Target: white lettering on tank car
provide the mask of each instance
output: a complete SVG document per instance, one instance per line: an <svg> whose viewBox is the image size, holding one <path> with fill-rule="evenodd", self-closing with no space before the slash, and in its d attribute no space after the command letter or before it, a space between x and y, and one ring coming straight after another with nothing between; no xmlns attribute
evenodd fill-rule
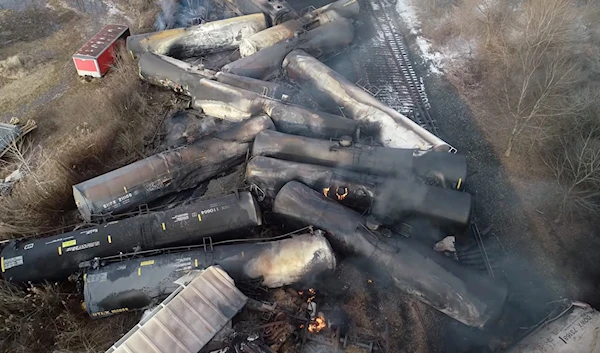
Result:
<svg viewBox="0 0 600 353"><path fill-rule="evenodd" d="M80 234L90 235L91 234L99 232L97 228L94 229L92 229L81 231Z"/></svg>
<svg viewBox="0 0 600 353"><path fill-rule="evenodd" d="M23 265L23 256L16 256L18 257L6 258L4 260L4 268L5 270L22 265Z"/></svg>
<svg viewBox="0 0 600 353"><path fill-rule="evenodd" d="M170 218L175 222L179 222L186 221L190 219L190 217L189 213L182 213L184 214L179 214L172 217Z"/></svg>
<svg viewBox="0 0 600 353"><path fill-rule="evenodd" d="M64 250L64 251L69 252L79 251L82 250L98 246L100 245L100 241L96 241L94 242L88 243L80 245L69 247L65 249Z"/></svg>

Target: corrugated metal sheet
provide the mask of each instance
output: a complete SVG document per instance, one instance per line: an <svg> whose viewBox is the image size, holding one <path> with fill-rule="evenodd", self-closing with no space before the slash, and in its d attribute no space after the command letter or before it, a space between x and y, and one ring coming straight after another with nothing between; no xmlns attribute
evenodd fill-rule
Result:
<svg viewBox="0 0 600 353"><path fill-rule="evenodd" d="M212 266L203 271L187 284L183 284L154 310L148 317L144 319L105 353L196 353L210 341L216 333L228 323L243 307L249 299L235 287L234 282L228 274L218 266Z"/></svg>
<svg viewBox="0 0 600 353"><path fill-rule="evenodd" d="M0 123L0 152L4 152L7 148L21 133L21 129L17 125L2 123Z"/></svg>

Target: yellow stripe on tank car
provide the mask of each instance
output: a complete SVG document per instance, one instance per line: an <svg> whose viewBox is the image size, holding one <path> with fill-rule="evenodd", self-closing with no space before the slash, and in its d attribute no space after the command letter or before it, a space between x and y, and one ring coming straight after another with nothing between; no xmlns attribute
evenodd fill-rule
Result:
<svg viewBox="0 0 600 353"><path fill-rule="evenodd" d="M162 224L162 229L165 230L166 230L166 226L164 222Z"/></svg>
<svg viewBox="0 0 600 353"><path fill-rule="evenodd" d="M58 248L58 254L61 255L62 255L62 248L60 245Z"/></svg>
<svg viewBox="0 0 600 353"><path fill-rule="evenodd" d="M139 267L137 272L139 277L140 275L141 277L141 268Z"/></svg>
<svg viewBox="0 0 600 353"><path fill-rule="evenodd" d="M0 260L1 271L4 273L5 272L4 257L1 257Z"/></svg>
<svg viewBox="0 0 600 353"><path fill-rule="evenodd" d="M62 247L65 248L73 246L77 245L76 244L76 239L74 239L72 240L66 241L62 243Z"/></svg>
<svg viewBox="0 0 600 353"><path fill-rule="evenodd" d="M112 241L111 235L108 235L107 239L109 244L113 242Z"/></svg>
<svg viewBox="0 0 600 353"><path fill-rule="evenodd" d="M457 186L457 190L458 188L459 190L462 183L462 178L459 178Z"/></svg>

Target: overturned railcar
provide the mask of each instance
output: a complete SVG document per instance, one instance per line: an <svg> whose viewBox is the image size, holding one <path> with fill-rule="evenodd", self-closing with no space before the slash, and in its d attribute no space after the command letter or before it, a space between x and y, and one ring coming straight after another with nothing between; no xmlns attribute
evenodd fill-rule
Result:
<svg viewBox="0 0 600 353"><path fill-rule="evenodd" d="M411 178L389 178L359 173L341 169L257 156L248 162L246 170L246 181L255 187L258 196L270 203L282 187L289 181L299 181L324 195L349 207L362 211L371 210L383 224L393 224L410 219L421 218L426 219L428 223L443 230L447 234L454 234L463 230L468 226L472 209L471 195L467 193L423 184Z"/></svg>
<svg viewBox="0 0 600 353"><path fill-rule="evenodd" d="M598 334L600 331L600 313L589 305L581 302L572 302L564 309L555 316L552 316L522 340L509 349L506 353L573 353L577 352L596 353L600 353L600 344L598 344Z"/></svg>
<svg viewBox="0 0 600 353"><path fill-rule="evenodd" d="M328 232L328 239L336 252L365 257L371 265L370 270L386 273L392 278L397 287L445 314L467 325L482 328L489 322L499 317L507 295L506 287L481 274L463 267L454 261L417 242L397 236L387 237L378 230L369 229L366 219L360 214L296 181L291 181L282 188L275 199L273 212L294 221L312 225Z"/></svg>
<svg viewBox="0 0 600 353"><path fill-rule="evenodd" d="M270 24L275 25L298 17L296 11L291 7L287 1L283 0L225 0L223 3L228 7L239 15L258 13L262 12L266 15Z"/></svg>
<svg viewBox="0 0 600 353"><path fill-rule="evenodd" d="M199 85L201 79L212 79L225 84L250 91L280 100L285 99L285 96L292 93L281 84L273 82L260 80L221 72L216 72L202 67L198 67L177 59L171 58L167 56L153 53L145 53L140 56L138 64L140 77L147 82L160 86L169 88L179 93L190 95L190 90Z"/></svg>
<svg viewBox="0 0 600 353"><path fill-rule="evenodd" d="M219 245L209 248L135 259L113 263L88 271L84 278L84 298L88 314L94 318L107 316L121 312L145 308L164 298L174 291L178 286L173 282L191 270L207 268L212 265L218 265L230 275L237 283L250 280L262 281L262 285L271 288L302 282L310 282L323 272L335 270L336 261L335 256L327 240L322 235L302 234L278 241L246 243L240 243L233 245Z"/></svg>
<svg viewBox="0 0 600 353"><path fill-rule="evenodd" d="M301 32L311 30L317 27L333 21L342 17L350 18L358 15L360 11L360 7L357 0L339 0L309 12L298 18L292 19L277 25L273 26L244 39L240 42L239 49L241 57L251 56L258 51L276 44L280 42L291 38Z"/></svg>
<svg viewBox="0 0 600 353"><path fill-rule="evenodd" d="M34 282L63 280L79 270L80 263L94 258L142 250L146 250L176 245L184 245L202 242L202 238L209 237L214 241L226 240L239 234L234 234L246 228L262 225L260 210L253 196L246 191L213 199L194 202L163 211L153 212L111 222L91 228L84 229L44 238L13 241L6 245L0 254L1 258L3 278L13 282Z"/></svg>
<svg viewBox="0 0 600 353"><path fill-rule="evenodd" d="M253 145L252 152L253 156L262 156L345 169L361 173L392 177L404 177L414 175L419 178L446 188L460 189L464 187L467 175L467 164L466 157L462 155L443 152L431 151L416 155L413 150L372 146L354 143L346 138L322 140L285 134L275 131L265 131L258 134Z"/></svg>
<svg viewBox="0 0 600 353"><path fill-rule="evenodd" d="M354 119L365 123L380 126L379 140L384 146L389 147L425 150L449 151L453 148L441 139L398 112L378 100L370 94L352 83L336 72L303 50L294 50L287 55L283 63L287 73L293 80L300 83L319 99L325 98L339 106L343 107L345 112Z"/></svg>
<svg viewBox="0 0 600 353"><path fill-rule="evenodd" d="M193 100L193 106L203 110L207 115L231 121L239 121L261 114L269 115L277 128L283 132L306 136L326 138L343 134L353 135L358 134L359 124L355 121L331 114L312 110L302 107L285 103L276 98L279 93L283 96L284 89L280 84L224 73L214 75L217 81L206 79L201 76L208 76L205 69L200 71L189 68L189 64L170 58L147 53L140 58L140 74L142 78L154 84L168 87L191 96ZM231 84L239 86L234 88Z"/></svg>
<svg viewBox="0 0 600 353"><path fill-rule="evenodd" d="M221 71L243 76L266 80L272 79L280 73L284 59L288 53L295 49L302 49L314 56L318 58L329 54L336 53L344 49L350 45L354 38L354 28L351 20L344 18L338 19L306 32L299 33L299 35L273 45L257 52L252 55L240 59L223 66Z"/></svg>
<svg viewBox="0 0 600 353"><path fill-rule="evenodd" d="M131 36L127 38L127 48L133 57L137 57L143 53L148 51L180 59L185 59L237 48L242 39L267 28L267 21L265 15L261 13L254 13L248 15L210 22L187 28L179 28L150 33Z"/></svg>
<svg viewBox="0 0 600 353"><path fill-rule="evenodd" d="M226 130L204 137L192 144L157 154L73 186L73 193L76 205L83 219L89 221L96 216L119 214L168 194L192 188L200 183L228 170L241 163L245 159L253 139L259 131L274 128L272 121L267 116L258 116L233 126Z"/></svg>
<svg viewBox="0 0 600 353"><path fill-rule="evenodd" d="M266 114L270 117L278 130L291 134L320 138L328 138L333 136L346 135L356 136L359 131L359 124L355 121L340 116L312 110L298 106L284 103L266 96L218 82L209 80L201 80L200 84L190 91L193 101L193 107L200 108L208 115L232 121L242 120L260 114Z"/></svg>

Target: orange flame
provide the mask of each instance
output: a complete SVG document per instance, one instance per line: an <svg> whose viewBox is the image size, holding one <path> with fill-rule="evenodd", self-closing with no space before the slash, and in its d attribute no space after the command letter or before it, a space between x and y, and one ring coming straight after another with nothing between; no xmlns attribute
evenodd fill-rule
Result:
<svg viewBox="0 0 600 353"><path fill-rule="evenodd" d="M328 187L326 188L324 188L323 191L324 196L328 197L329 192L330 188Z"/></svg>
<svg viewBox="0 0 600 353"><path fill-rule="evenodd" d="M336 195L338 200L340 201L345 199L348 194L348 188L345 187L343 188L338 187L336 191ZM343 191L343 193L340 193L340 189L344 190Z"/></svg>
<svg viewBox="0 0 600 353"><path fill-rule="evenodd" d="M314 319L314 321L309 324L308 329L309 332L318 332L325 328L327 326L324 318L320 316Z"/></svg>

